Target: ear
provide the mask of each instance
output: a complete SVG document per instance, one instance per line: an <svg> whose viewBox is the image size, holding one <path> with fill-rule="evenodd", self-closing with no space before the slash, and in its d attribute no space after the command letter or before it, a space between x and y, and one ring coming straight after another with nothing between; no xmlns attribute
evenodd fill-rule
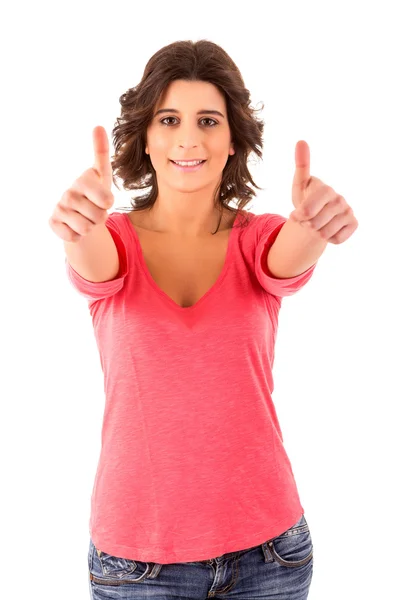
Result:
<svg viewBox="0 0 400 600"><path fill-rule="evenodd" d="M234 155L235 153L234 145L232 141L229 152L230 155Z"/></svg>

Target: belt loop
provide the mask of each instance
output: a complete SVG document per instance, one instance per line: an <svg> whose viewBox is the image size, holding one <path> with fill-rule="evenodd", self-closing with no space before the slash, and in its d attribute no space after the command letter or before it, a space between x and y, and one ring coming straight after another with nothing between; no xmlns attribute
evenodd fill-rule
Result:
<svg viewBox="0 0 400 600"><path fill-rule="evenodd" d="M261 546L262 548L265 560L266 563L273 562L274 560L273 556L270 549L273 545L272 542L264 542Z"/></svg>

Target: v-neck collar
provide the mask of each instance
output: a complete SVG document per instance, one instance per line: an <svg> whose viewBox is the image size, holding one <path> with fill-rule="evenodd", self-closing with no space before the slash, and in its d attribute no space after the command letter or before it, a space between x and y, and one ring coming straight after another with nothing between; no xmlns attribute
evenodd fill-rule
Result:
<svg viewBox="0 0 400 600"><path fill-rule="evenodd" d="M238 222L242 215L239 211L235 217L234 221L229 234L225 260L221 271L216 281L194 305L187 307L183 307L178 304L159 287L153 278L149 270L145 261L143 252L138 234L134 225L130 219L128 213L123 213L124 218L126 218L133 235L138 258L143 273L154 290L159 295L171 306L172 306L178 311L187 313L196 310L211 295L219 288L224 279L231 262L233 250L239 229Z"/></svg>

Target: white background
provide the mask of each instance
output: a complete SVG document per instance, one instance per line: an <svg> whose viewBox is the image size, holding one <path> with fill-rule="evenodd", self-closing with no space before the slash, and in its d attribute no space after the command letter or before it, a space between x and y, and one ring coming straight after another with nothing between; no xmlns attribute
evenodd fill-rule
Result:
<svg viewBox="0 0 400 600"><path fill-rule="evenodd" d="M400 592L397 571L399 528L399 320L398 316L399 242L399 26L395 2L322 1L229 3L225 2L20 2L2 9L1 180L1 334L0 423L1 481L1 594L3 598L88 599L87 563L90 499L100 448L100 435L104 404L102 372L87 305L66 280L63 243L51 230L47 221L66 188L93 163L92 129L102 124L109 135L119 113L119 95L139 82L148 58L161 47L176 40L206 38L222 46L236 62L251 93L253 107L264 101L264 160L251 167L256 183L264 188L248 210L290 215L295 142L306 139L311 151L311 172L346 198L360 224L348 242L327 247L310 282L296 295L283 299L276 349L274 401L314 544L314 575L308 600L341 600L393 598ZM116 209L130 204L130 194L113 188Z"/></svg>

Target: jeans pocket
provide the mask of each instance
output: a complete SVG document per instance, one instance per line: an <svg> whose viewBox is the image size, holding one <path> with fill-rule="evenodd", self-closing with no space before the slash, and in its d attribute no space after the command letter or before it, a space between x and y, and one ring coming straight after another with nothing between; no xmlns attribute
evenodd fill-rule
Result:
<svg viewBox="0 0 400 600"><path fill-rule="evenodd" d="M99 556L99 561L101 566L102 572L104 578L115 579L124 579L132 574L136 571L137 567L137 563L132 560L118 557L108 554L102 551Z"/></svg>
<svg viewBox="0 0 400 600"><path fill-rule="evenodd" d="M303 514L298 522L286 531L278 536L268 541L267 544L272 555L277 562L283 566L292 567L299 567L306 564L312 560L313 556L313 546L312 539L308 524Z"/></svg>
<svg viewBox="0 0 400 600"><path fill-rule="evenodd" d="M90 579L96 583L106 585L120 585L140 582L149 577L154 576L150 571L154 564L118 557L97 549L90 539L89 562Z"/></svg>

